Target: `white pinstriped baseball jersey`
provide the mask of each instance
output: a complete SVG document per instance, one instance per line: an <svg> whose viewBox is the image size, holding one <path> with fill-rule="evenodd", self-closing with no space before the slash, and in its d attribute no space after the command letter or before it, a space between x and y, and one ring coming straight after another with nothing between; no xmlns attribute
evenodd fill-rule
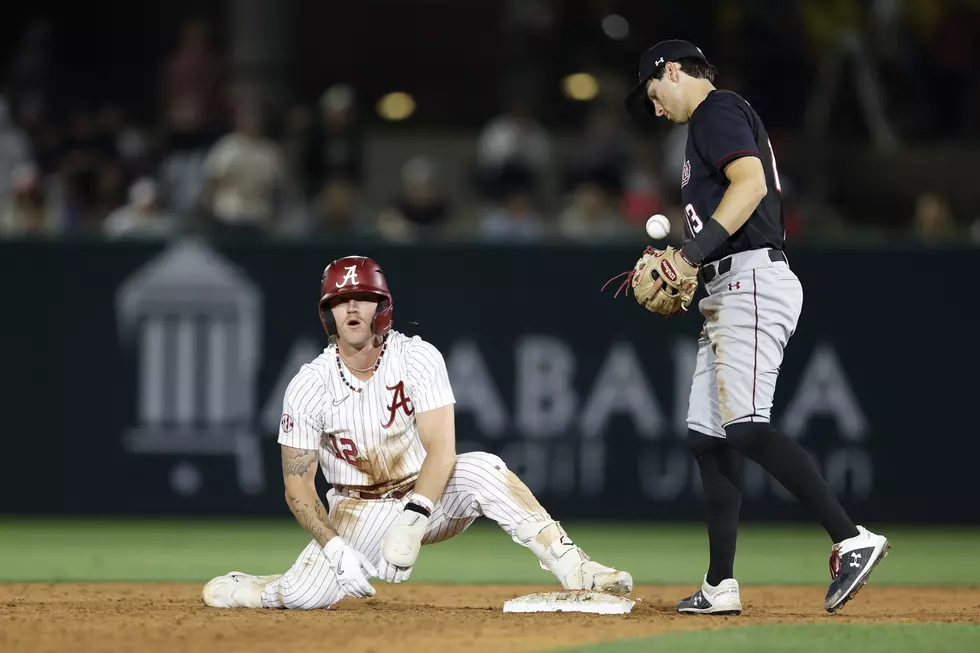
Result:
<svg viewBox="0 0 980 653"><path fill-rule="evenodd" d="M381 495L395 489L407 488L417 479L425 456L415 420L417 414L455 403L444 360L437 348L421 339L392 331L387 335L387 348L375 375L366 383L358 382L342 364L338 369L335 346L330 346L312 362L303 366L287 387L278 441L285 446L316 451L327 482ZM551 571L566 589L633 587L629 575L593 562L580 550L500 457L486 452L458 454L455 466L440 497L435 502L421 544L433 544L456 536L482 515L498 523L515 542L535 553L542 568ZM341 539L376 566L380 563L383 538L409 501L408 494L375 498L342 493L335 487L326 494L330 522ZM262 608L310 609L331 607L346 596L321 545L312 539L289 570L266 583L260 597ZM354 393L343 379L362 390Z"/></svg>
<svg viewBox="0 0 980 653"><path fill-rule="evenodd" d="M304 365L288 385L285 395L278 439L280 444L295 448L318 451L320 469L329 483L380 494L415 481L426 453L419 439L415 414L455 403L444 360L438 349L418 336L409 337L392 329L386 336L387 347L380 365L372 378L365 382L356 379L345 366L338 369L335 345L330 345L313 361ZM344 381L361 390L352 391Z"/></svg>

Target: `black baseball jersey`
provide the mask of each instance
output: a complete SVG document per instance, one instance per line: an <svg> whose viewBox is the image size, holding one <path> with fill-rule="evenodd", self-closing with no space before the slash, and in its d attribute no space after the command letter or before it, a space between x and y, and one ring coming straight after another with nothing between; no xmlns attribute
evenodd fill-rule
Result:
<svg viewBox="0 0 980 653"><path fill-rule="evenodd" d="M759 116L743 98L731 91L713 90L695 110L689 120L685 162L682 173L682 199L684 204L686 240L692 238L713 215L730 183L724 173L725 166L746 155L760 158L765 174L768 192L745 224L705 260L707 264L738 252L763 248L784 249L785 226L780 184L775 160L766 130Z"/></svg>

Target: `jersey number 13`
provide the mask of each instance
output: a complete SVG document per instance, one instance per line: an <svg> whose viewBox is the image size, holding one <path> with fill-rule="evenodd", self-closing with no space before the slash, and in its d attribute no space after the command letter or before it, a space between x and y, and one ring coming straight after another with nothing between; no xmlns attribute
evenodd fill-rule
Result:
<svg viewBox="0 0 980 653"><path fill-rule="evenodd" d="M700 232L704 225L703 221L697 214L693 204L688 203L685 207L685 214L692 234L696 234ZM767 138L767 143L769 148L776 190L781 193L781 186L776 161L771 143Z"/></svg>

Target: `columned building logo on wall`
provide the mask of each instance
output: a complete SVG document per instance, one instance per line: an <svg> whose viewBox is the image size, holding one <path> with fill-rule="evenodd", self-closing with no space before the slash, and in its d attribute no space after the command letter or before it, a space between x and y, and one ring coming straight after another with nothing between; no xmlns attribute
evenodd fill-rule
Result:
<svg viewBox="0 0 980 653"><path fill-rule="evenodd" d="M238 484L243 493L256 494L263 492L265 483L259 438L253 424L256 376L261 354L262 293L245 273L202 241L186 240L175 243L132 275L117 289L116 310L121 334L137 356L137 424L124 434L124 445L130 454L171 456L176 459L169 478L174 491L187 496L198 492L203 479L194 458L201 456L232 456L236 462Z"/></svg>

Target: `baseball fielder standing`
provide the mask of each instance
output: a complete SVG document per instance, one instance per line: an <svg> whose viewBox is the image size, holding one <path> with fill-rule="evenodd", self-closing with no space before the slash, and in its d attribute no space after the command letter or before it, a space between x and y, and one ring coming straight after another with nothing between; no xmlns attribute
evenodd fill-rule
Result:
<svg viewBox="0 0 980 653"><path fill-rule="evenodd" d="M632 576L590 560L499 457L486 453L455 454L454 397L442 355L431 343L392 330L392 296L379 264L365 257L346 257L330 263L321 279L320 318L331 342L321 355L300 369L286 390L279 432L286 500L295 517L313 538L290 569L281 575L257 576L234 572L213 579L203 589L203 601L213 607L312 609L330 607L347 596L362 598L376 594L368 579L374 576L396 583L408 580L422 544L438 543L459 534L481 514L495 521L519 544L532 550L543 568L553 573L565 589L593 589L626 595L632 591ZM318 468L332 486L323 505L314 486Z"/></svg>
<svg viewBox="0 0 980 653"><path fill-rule="evenodd" d="M698 303L705 320L700 339L687 416L688 438L700 470L706 502L710 555L709 567L699 590L676 605L681 613L740 614L742 607L733 571L745 456L759 464L814 513L833 541L830 564L832 581L825 599L825 609L833 613L858 592L889 547L887 539L853 523L802 447L770 426L770 411L783 351L796 328L802 305L802 288L784 253L784 218L779 176L765 127L753 108L737 94L713 87L714 70L698 47L685 41L663 41L641 54L638 83L627 99L627 109L636 117L662 116L689 127L681 181L686 241L681 251L647 249L628 277L638 301L653 312L669 315L688 308L700 279L709 295Z"/></svg>

